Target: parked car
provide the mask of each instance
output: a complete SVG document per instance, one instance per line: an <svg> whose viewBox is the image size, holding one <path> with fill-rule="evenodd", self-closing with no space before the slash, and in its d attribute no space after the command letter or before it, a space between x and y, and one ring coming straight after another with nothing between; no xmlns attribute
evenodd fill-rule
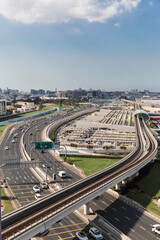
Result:
<svg viewBox="0 0 160 240"><path fill-rule="evenodd" d="M40 192L40 188L36 185L35 186L34 184L33 189L35 193L39 193Z"/></svg>
<svg viewBox="0 0 160 240"><path fill-rule="evenodd" d="M82 231L78 231L77 233L76 231L76 237L80 240L88 240L88 238L86 234Z"/></svg>
<svg viewBox="0 0 160 240"><path fill-rule="evenodd" d="M35 193L35 199L37 199L37 200L41 198L41 194L37 193L36 195Z"/></svg>
<svg viewBox="0 0 160 240"><path fill-rule="evenodd" d="M94 227L93 227L89 229L89 232L92 237L97 240L99 240L103 239L103 237L99 230Z"/></svg>
<svg viewBox="0 0 160 240"><path fill-rule="evenodd" d="M156 225L152 225L152 232L154 232L159 235L160 235L160 224L154 224Z"/></svg>
<svg viewBox="0 0 160 240"><path fill-rule="evenodd" d="M49 187L47 183L43 182L41 183L40 184L41 188L44 189L48 189Z"/></svg>

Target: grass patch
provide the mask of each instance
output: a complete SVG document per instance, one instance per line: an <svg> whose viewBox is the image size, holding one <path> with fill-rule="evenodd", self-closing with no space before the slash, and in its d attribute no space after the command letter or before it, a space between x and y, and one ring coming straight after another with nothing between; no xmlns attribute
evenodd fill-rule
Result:
<svg viewBox="0 0 160 240"><path fill-rule="evenodd" d="M138 202L147 210L156 214L160 216L160 206L158 206L154 203L152 199L158 199L159 196L160 198L160 180L159 176L160 170L160 162L156 161L155 162L154 164L149 164L140 171L140 175L137 177L133 183L134 188L129 190L126 196Z"/></svg>
<svg viewBox="0 0 160 240"><path fill-rule="evenodd" d="M5 208L3 212L3 216L4 215L14 210L14 209L8 196L6 196L6 195L3 188L1 188L1 199L5 201Z"/></svg>
<svg viewBox="0 0 160 240"><path fill-rule="evenodd" d="M50 110L56 107L59 107L56 105L44 105L42 109L41 110L37 110L25 113L20 114L13 116L7 117L7 116L3 118L0 119L0 122L9 120L18 118L33 115L31 114L35 114Z"/></svg>
<svg viewBox="0 0 160 240"><path fill-rule="evenodd" d="M0 136L1 136L3 132L7 126L8 125L2 125L4 126L0 126Z"/></svg>
<svg viewBox="0 0 160 240"><path fill-rule="evenodd" d="M156 162L155 163L147 168L146 169L147 175L142 178L135 183L138 187L140 189L148 195L148 196L153 197L160 197L160 163Z"/></svg>
<svg viewBox="0 0 160 240"><path fill-rule="evenodd" d="M84 170L84 174L87 175L87 176L99 171L111 165L112 165L118 161L120 159L115 159L99 158L94 158L88 157L83 158L79 157L67 157L67 160L73 164L83 170ZM63 158L64 160L64 157Z"/></svg>
<svg viewBox="0 0 160 240"><path fill-rule="evenodd" d="M158 206L153 202L152 201L151 199L144 195L144 193L140 192L136 189L131 189L133 190L129 190L128 194L127 192L127 197L128 197L134 200L142 205L146 210L154 213L159 216L160 216L160 207Z"/></svg>

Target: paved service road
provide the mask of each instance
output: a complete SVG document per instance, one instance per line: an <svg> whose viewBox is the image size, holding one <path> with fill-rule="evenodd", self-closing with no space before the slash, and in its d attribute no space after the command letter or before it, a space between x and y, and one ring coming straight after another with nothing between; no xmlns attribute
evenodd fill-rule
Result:
<svg viewBox="0 0 160 240"><path fill-rule="evenodd" d="M117 199L111 195L107 193L105 193L103 199L101 200L96 200L92 201L91 206L91 208L99 215L97 216L101 216L108 221L117 228L132 239L135 240L155 240L160 239L160 237L158 237L151 231L152 227L153 224L157 224L157 221L156 221L149 217L139 210L130 205L127 204L121 200ZM94 219L95 223L97 223L98 219Z"/></svg>

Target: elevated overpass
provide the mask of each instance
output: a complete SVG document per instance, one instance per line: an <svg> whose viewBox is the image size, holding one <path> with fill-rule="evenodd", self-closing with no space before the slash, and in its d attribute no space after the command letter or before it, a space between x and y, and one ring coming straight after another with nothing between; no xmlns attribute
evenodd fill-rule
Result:
<svg viewBox="0 0 160 240"><path fill-rule="evenodd" d="M67 187L40 200L30 204L11 213L2 218L2 239L26 240L36 235L40 232L43 232L51 227L51 225L60 220L81 206L87 203L96 197L101 195L108 189L119 183L129 177L135 174L153 159L157 153L157 142L148 128L145 123L144 120L137 115L135 115L135 121L137 136L137 144L135 149L129 155L110 167L77 182Z"/></svg>

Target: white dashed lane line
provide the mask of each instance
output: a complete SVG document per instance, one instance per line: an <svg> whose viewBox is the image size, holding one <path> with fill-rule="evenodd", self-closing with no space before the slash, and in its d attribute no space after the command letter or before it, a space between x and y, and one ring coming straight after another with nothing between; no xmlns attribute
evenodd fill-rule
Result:
<svg viewBox="0 0 160 240"><path fill-rule="evenodd" d="M140 226L141 229L146 230L144 227Z"/></svg>

